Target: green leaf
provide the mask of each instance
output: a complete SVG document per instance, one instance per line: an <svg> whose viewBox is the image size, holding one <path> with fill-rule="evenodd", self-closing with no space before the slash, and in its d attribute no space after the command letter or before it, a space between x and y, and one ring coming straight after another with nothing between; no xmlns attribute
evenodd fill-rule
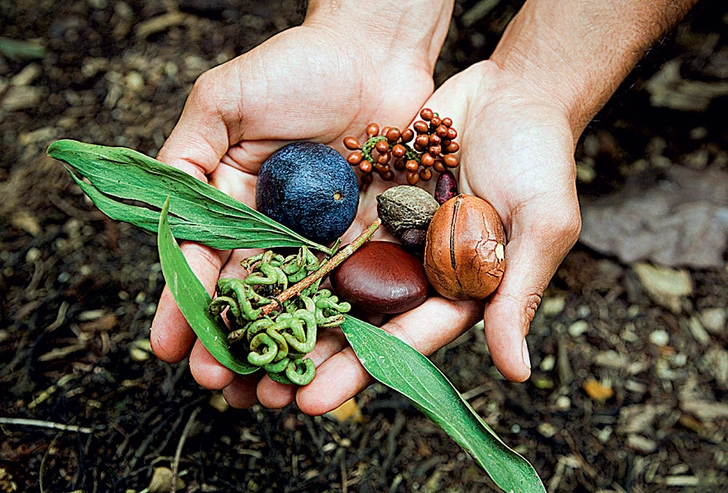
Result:
<svg viewBox="0 0 728 493"><path fill-rule="evenodd" d="M331 255L331 249L304 237L222 192L182 171L130 149L95 145L69 140L60 140L50 145L47 154L66 163L73 178L101 211L113 219L127 222L151 232L156 232L159 219L159 212L168 196L172 196L170 207L170 224L175 238L195 241L218 249L296 247L303 245ZM84 181L75 175L74 171L88 180Z"/></svg>
<svg viewBox="0 0 728 493"><path fill-rule="evenodd" d="M169 199L163 205L159 221L158 246L160 261L165 280L180 310L202 343L217 360L226 367L239 374L251 374L259 368L250 364L244 359L237 357L229 351L227 340L228 330L224 327L209 313L208 308L211 298L191 269L172 234L168 220Z"/></svg>
<svg viewBox="0 0 728 493"><path fill-rule="evenodd" d="M430 360L405 343L381 329L347 315L342 328L346 337L363 366L375 379L401 393L467 451L502 490L523 493L545 493L545 488L534 468L521 456L506 446Z"/></svg>

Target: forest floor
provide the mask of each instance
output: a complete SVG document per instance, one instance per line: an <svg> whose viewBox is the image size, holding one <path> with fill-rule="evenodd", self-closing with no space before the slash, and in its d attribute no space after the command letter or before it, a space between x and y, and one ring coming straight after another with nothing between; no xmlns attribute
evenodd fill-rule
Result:
<svg viewBox="0 0 728 493"><path fill-rule="evenodd" d="M128 225L109 220L87 201L62 166L44 155L47 145L58 137L131 147L154 157L175 124L194 80L204 71L254 47L276 33L303 20L295 1L209 0L147 1L133 0L0 0L0 37L40 43L46 50L0 51L0 347L0 491L156 491L150 480L176 469L185 491L285 491L436 492L495 491L493 483L468 455L402 397L380 385L373 385L355 399L362 418L342 421L333 415L309 417L292 405L282 410L227 408L219 393L199 388L185 363L166 364L147 353L149 328L163 284L154 237ZM529 382L507 383L493 368L481 330L476 327L431 358L505 442L532 463L550 492L728 492L728 327L728 270L677 266L667 273L689 279L689 290L661 298L635 264L578 244L565 260L546 293L529 335L534 372ZM702 2L641 64L584 133L577 150L579 189L584 202L616 193L637 171L687 167L699 172L728 170L728 90L728 13L718 0ZM435 75L438 83L490 54L521 1L461 0ZM687 102L679 107L658 97L665 90L681 91ZM658 77L670 63L679 67L681 80L668 83ZM698 82L697 93L682 82Z"/></svg>

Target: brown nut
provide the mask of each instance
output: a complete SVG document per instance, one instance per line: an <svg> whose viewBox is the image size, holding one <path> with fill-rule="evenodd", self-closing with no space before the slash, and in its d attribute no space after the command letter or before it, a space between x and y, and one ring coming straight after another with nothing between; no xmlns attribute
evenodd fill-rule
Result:
<svg viewBox="0 0 728 493"><path fill-rule="evenodd" d="M341 299L366 312L388 314L402 313L422 304L427 299L428 285L420 260L412 254L405 251L399 244L383 241L368 241L331 273L330 280L335 292Z"/></svg>
<svg viewBox="0 0 728 493"><path fill-rule="evenodd" d="M455 300L477 300L486 298L498 287L504 272L505 264L504 251L506 240L502 223L495 209L486 201L475 196L459 195L445 202L434 215L428 228L424 256L425 273L432 286L444 297Z"/></svg>

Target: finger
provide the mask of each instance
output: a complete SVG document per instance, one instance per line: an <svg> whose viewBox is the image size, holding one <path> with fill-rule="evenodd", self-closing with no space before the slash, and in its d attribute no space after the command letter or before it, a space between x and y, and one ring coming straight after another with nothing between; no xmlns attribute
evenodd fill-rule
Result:
<svg viewBox="0 0 728 493"><path fill-rule="evenodd" d="M533 204L513 218L512 239L506 247L506 269L501 285L487 303L484 312L484 320L487 343L494 363L504 377L512 381L525 381L530 375L530 357L526 340L526 335L543 293L564 257L577 240L581 224L577 206L554 207L550 204ZM543 210L560 210L565 212L545 218Z"/></svg>
<svg viewBox="0 0 728 493"><path fill-rule="evenodd" d="M480 302L452 302L439 298L430 298L427 302L415 309L396 317L386 324L382 328L427 356L452 341L479 320L482 311ZM296 399L300 409L310 415L319 415L334 409L367 387L373 380L361 365L352 349L348 347L329 358L317 368L317 376L311 384L299 390Z"/></svg>
<svg viewBox="0 0 728 493"><path fill-rule="evenodd" d="M198 338L195 344L190 355L190 369L193 376L200 385L208 389L217 390L225 388L231 384L235 375L233 371L225 367L207 350Z"/></svg>
<svg viewBox="0 0 728 493"><path fill-rule="evenodd" d="M269 408L278 409L286 406L294 401L298 388L292 385L284 385L276 382L267 377L262 378L258 386L257 396L261 404ZM316 345L313 351L307 355L313 361L316 368L316 375L314 382L319 378L319 366L326 360L346 346L346 340L340 330L330 329L326 329L319 333Z"/></svg>
<svg viewBox="0 0 728 493"><path fill-rule="evenodd" d="M184 358L189 352L195 339L195 335L177 306L169 290L165 288L162 295L152 324L150 338L153 351L162 360L168 362L177 362ZM181 248L192 270L205 288L212 295L222 265L228 254L192 242L183 242Z"/></svg>
<svg viewBox="0 0 728 493"><path fill-rule="evenodd" d="M230 406L236 408L243 409L251 407L257 403L256 388L261 376L260 371L250 375L236 375L232 382L223 389L223 396Z"/></svg>

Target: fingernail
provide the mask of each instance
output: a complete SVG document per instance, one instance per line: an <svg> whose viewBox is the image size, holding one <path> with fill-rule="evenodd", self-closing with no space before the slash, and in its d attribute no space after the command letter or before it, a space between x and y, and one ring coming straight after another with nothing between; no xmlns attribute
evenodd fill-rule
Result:
<svg viewBox="0 0 728 493"><path fill-rule="evenodd" d="M523 342L522 351L522 356L524 364L528 367L529 371L531 368L531 363L530 358L529 351L526 339L524 338Z"/></svg>

